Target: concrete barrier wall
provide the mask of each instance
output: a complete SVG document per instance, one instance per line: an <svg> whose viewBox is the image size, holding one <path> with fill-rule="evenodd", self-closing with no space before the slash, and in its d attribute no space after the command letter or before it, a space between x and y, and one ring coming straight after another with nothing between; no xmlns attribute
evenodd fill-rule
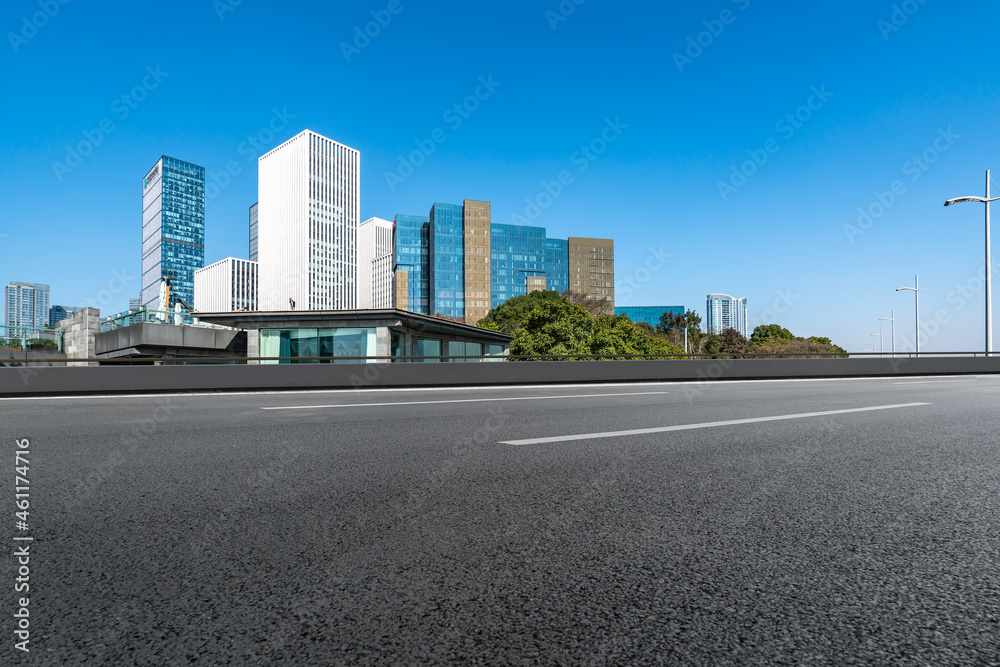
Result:
<svg viewBox="0 0 1000 667"><path fill-rule="evenodd" d="M0 396L286 390L379 387L409 387L674 381L698 382L755 379L829 378L1000 373L1000 358L930 358L915 359L810 359L558 362L346 364L203 366L0 368Z"/></svg>

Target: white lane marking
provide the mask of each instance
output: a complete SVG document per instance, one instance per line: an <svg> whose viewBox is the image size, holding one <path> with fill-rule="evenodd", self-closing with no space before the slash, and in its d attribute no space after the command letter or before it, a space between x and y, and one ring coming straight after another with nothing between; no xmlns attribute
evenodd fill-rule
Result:
<svg viewBox="0 0 1000 667"><path fill-rule="evenodd" d="M373 407L464 403L512 401L565 399L611 397L662 395L671 392L640 392L636 393L611 393L605 394L571 395L537 396L465 399L426 401L393 402L350 404L321 405L261 407L262 410L295 410L341 408L364 407Z"/></svg>
<svg viewBox="0 0 1000 667"><path fill-rule="evenodd" d="M508 441L501 441L500 444L519 446L627 436L670 432L774 421L789 420L863 412L895 409L931 405L930 403L909 403L903 404L796 414L702 423L689 424L633 430L597 433L583 434Z"/></svg>
<svg viewBox="0 0 1000 667"><path fill-rule="evenodd" d="M896 382L893 384L900 385L922 384L935 383L961 383L976 382L979 380L973 379L963 379L959 380L925 380L905 382Z"/></svg>

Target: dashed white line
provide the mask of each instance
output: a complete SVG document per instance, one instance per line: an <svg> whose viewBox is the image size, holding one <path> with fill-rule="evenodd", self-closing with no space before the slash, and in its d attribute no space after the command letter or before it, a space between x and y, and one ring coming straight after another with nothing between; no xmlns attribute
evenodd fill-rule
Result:
<svg viewBox="0 0 1000 667"><path fill-rule="evenodd" d="M520 440L503 441L499 444L519 446L554 443L605 438L650 434L738 425L756 423L797 419L874 411L897 409L930 405L930 403L910 403L902 404L859 408L775 416L703 423L676 425L672 426L620 431L559 436Z"/></svg>

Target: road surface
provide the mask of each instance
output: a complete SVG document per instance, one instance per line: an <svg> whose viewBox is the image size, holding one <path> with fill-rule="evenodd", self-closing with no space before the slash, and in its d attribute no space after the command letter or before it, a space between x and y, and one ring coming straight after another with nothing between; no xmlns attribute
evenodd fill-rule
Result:
<svg viewBox="0 0 1000 667"><path fill-rule="evenodd" d="M668 384L0 400L7 457L9 536L30 536L30 655L13 648L17 563L6 558L7 657L30 664L757 664L1000 664L1000 377L957 378ZM18 531L13 514L16 440L29 440L30 512L27 530Z"/></svg>

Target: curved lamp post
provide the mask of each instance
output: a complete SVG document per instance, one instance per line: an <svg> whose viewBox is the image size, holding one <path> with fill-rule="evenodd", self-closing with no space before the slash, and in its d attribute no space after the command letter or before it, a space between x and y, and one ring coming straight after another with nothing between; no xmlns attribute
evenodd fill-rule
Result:
<svg viewBox="0 0 1000 667"><path fill-rule="evenodd" d="M969 196L952 199L945 202L946 207L957 203L976 202L985 204L985 230L986 284L986 350L987 356L991 356L992 350L992 316L991 283L992 279L991 260L990 219L990 202L1000 200L1000 198L990 198L990 170L986 174L986 197Z"/></svg>

